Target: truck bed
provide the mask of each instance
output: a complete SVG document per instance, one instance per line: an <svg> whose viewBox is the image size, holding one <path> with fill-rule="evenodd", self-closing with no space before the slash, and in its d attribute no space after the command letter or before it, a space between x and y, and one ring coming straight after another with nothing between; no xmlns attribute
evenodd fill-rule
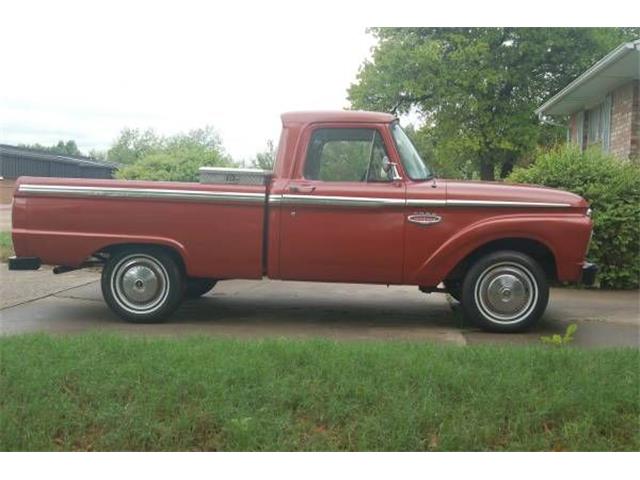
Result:
<svg viewBox="0 0 640 480"><path fill-rule="evenodd" d="M114 245L142 243L164 245L175 249L182 257L187 275L194 277L257 279L262 277L264 272L263 245L267 190L263 185L215 185L194 183L134 181L118 180L21 177L17 182L13 208L13 234L18 256L38 256L44 264L78 266L94 254Z"/></svg>

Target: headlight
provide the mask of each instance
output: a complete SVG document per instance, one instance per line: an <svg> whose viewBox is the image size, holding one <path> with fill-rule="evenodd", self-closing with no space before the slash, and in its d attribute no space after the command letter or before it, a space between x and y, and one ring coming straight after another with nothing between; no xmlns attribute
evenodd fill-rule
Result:
<svg viewBox="0 0 640 480"><path fill-rule="evenodd" d="M592 208L588 208L586 212L586 216L590 218L592 217Z"/></svg>

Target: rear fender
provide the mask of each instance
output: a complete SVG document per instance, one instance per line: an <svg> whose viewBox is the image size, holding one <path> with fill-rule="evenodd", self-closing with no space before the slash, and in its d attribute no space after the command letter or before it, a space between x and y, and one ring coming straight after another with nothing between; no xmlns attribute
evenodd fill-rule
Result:
<svg viewBox="0 0 640 480"><path fill-rule="evenodd" d="M169 248L176 252L182 258L187 274L191 269L191 262L187 251L183 245L174 239L163 237L127 235L118 234L114 235L101 233L65 232L42 231L14 229L14 235L20 238L25 238L30 250L36 251L44 264L63 265L73 267L80 266L86 259L99 252L121 245L135 244L140 245L155 245Z"/></svg>

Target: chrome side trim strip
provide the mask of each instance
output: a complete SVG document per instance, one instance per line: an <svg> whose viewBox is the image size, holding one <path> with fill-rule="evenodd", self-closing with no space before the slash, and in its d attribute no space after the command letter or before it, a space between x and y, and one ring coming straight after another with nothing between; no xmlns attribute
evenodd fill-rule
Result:
<svg viewBox="0 0 640 480"><path fill-rule="evenodd" d="M213 202L231 201L246 203L264 203L266 193L210 191L143 188L74 186L68 185L43 185L21 184L18 192L48 196L104 197L119 198L142 198ZM458 199L441 200L385 198L379 197L330 196L313 195L284 194L269 197L269 204L302 205L373 208L390 206L427 207L483 207L566 208L572 206L566 203L476 200Z"/></svg>
<svg viewBox="0 0 640 480"><path fill-rule="evenodd" d="M360 197L334 196L304 195L283 194L282 196L269 198L270 203L279 203L289 205L311 205L357 207L407 206L416 208L423 207L485 207L498 208L502 207L517 208L564 208L572 206L566 203L533 202L505 201L463 200L457 199L445 200L411 199L406 200L390 198Z"/></svg>
<svg viewBox="0 0 640 480"><path fill-rule="evenodd" d="M213 202L230 201L248 203L265 203L265 193L235 192L209 191L197 190L185 190L142 188L110 187L97 187L54 185L43 185L21 184L18 191L34 195L55 196L92 197L161 199L168 200Z"/></svg>
<svg viewBox="0 0 640 480"><path fill-rule="evenodd" d="M446 200L440 200L418 199L406 199L406 205L410 207L431 207L438 206L442 207L446 206Z"/></svg>
<svg viewBox="0 0 640 480"><path fill-rule="evenodd" d="M283 194L279 202L286 205L302 205L325 206L350 207L364 207L373 208L387 206L405 206L405 199L389 198L363 197L335 196L307 195L287 194Z"/></svg>
<svg viewBox="0 0 640 480"><path fill-rule="evenodd" d="M461 206L484 207L527 207L550 208L563 208L570 207L572 204L562 203L538 202L510 201L496 201L474 200L448 199L446 202L446 206Z"/></svg>

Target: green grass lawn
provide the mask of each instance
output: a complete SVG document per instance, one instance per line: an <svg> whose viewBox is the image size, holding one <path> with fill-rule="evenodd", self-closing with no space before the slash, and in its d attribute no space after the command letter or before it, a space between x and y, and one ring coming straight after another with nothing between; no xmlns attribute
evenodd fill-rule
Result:
<svg viewBox="0 0 640 480"><path fill-rule="evenodd" d="M4 231L0 233L0 261L6 261L10 256L14 255L12 240L11 236L11 232Z"/></svg>
<svg viewBox="0 0 640 480"><path fill-rule="evenodd" d="M348 342L276 340L246 341L194 337L166 339L93 334L73 337L34 335L0 338L0 450L477 450L640 450L640 353L637 349L585 350L546 347L442 346L402 342Z"/></svg>

